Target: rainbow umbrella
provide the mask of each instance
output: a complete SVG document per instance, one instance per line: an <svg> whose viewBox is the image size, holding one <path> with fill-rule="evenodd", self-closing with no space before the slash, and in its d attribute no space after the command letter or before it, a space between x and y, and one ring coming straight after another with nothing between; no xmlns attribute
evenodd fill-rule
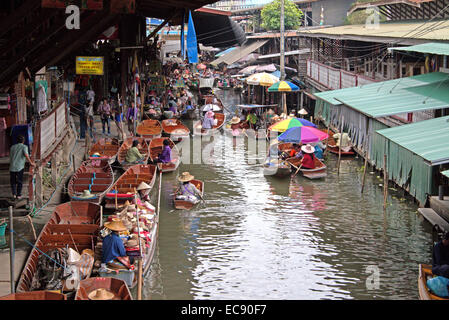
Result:
<svg viewBox="0 0 449 320"><path fill-rule="evenodd" d="M268 90L268 92L296 92L300 90L300 88L291 82L287 81L281 81L272 85Z"/></svg>
<svg viewBox="0 0 449 320"><path fill-rule="evenodd" d="M283 120L274 124L269 127L269 130L279 132L284 132L289 129L291 128L307 126L316 128L316 125L309 121L301 118L289 118L285 120Z"/></svg>
<svg viewBox="0 0 449 320"><path fill-rule="evenodd" d="M296 127L289 129L279 136L277 140L287 143L312 143L321 141L328 138L328 134L317 129L312 127L303 126L301 127Z"/></svg>

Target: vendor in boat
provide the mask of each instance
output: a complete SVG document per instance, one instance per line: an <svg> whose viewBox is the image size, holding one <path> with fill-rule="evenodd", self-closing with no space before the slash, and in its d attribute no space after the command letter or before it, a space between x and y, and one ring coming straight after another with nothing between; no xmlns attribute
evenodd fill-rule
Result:
<svg viewBox="0 0 449 320"><path fill-rule="evenodd" d="M208 111L205 115L204 119L202 123L202 128L205 129L211 129L215 126L214 115L213 111Z"/></svg>
<svg viewBox="0 0 449 320"><path fill-rule="evenodd" d="M350 144L351 140L348 134L347 133L343 133L342 135L339 133L337 133L333 135L333 138L336 139L336 146L341 148L342 151L346 152L350 151L351 147Z"/></svg>
<svg viewBox="0 0 449 320"><path fill-rule="evenodd" d="M293 148L291 150L289 154L290 157L296 157L300 158L303 157L303 154L301 150L302 144L293 144Z"/></svg>
<svg viewBox="0 0 449 320"><path fill-rule="evenodd" d="M150 194L151 188L147 183L143 182L141 182L138 187L137 190L139 192L140 198L143 201L150 201Z"/></svg>
<svg viewBox="0 0 449 320"><path fill-rule="evenodd" d="M154 163L167 163L171 162L171 149L169 140L165 139L163 142L163 149L161 154L154 159Z"/></svg>
<svg viewBox="0 0 449 320"><path fill-rule="evenodd" d="M256 115L254 110L251 110L249 114L248 115L246 120L248 124L249 124L251 129L257 130L257 125L258 119L257 115Z"/></svg>
<svg viewBox="0 0 449 320"><path fill-rule="evenodd" d="M315 144L310 144L315 148L315 152L314 153L317 158L321 160L324 158L323 153L323 149L321 147L322 143L313 143Z"/></svg>
<svg viewBox="0 0 449 320"><path fill-rule="evenodd" d="M444 277L449 278L449 232L445 232L443 236L441 241L436 244L433 249L433 256L432 273L435 275Z"/></svg>
<svg viewBox="0 0 449 320"><path fill-rule="evenodd" d="M190 182L195 178L189 172L185 172L181 174L181 176L177 179L180 183L176 198L178 200L183 200L195 203L199 202L200 197L201 193L196 186L192 183Z"/></svg>
<svg viewBox="0 0 449 320"><path fill-rule="evenodd" d="M144 160L146 156L145 154L143 155L140 153L138 148L139 142L138 140L134 140L131 148L128 150L126 155L125 160L128 163L136 163L144 164Z"/></svg>
<svg viewBox="0 0 449 320"><path fill-rule="evenodd" d="M315 161L316 158L314 154L315 150L315 148L309 144L305 145L307 146L302 146L302 148L301 149L304 154L304 156L302 160L301 159L301 164L302 168L307 169L314 169L316 168Z"/></svg>
<svg viewBox="0 0 449 320"><path fill-rule="evenodd" d="M231 128L233 136L238 136L240 133L241 126L240 123L240 119L236 116L232 118L230 122L231 125L230 129Z"/></svg>
<svg viewBox="0 0 449 320"><path fill-rule="evenodd" d="M119 221L114 221L105 223L104 227L111 232L103 239L102 250L102 259L103 267L108 267L116 269L133 269L130 262L129 258L126 254L126 250L123 242L120 237L120 232L126 231L127 229L121 220Z"/></svg>

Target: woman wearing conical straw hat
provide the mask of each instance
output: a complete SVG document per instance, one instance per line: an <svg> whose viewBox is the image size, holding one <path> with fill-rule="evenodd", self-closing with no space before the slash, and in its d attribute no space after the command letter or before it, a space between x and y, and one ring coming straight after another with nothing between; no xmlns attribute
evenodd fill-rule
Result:
<svg viewBox="0 0 449 320"><path fill-rule="evenodd" d="M192 176L189 172L185 172L181 174L181 176L177 179L180 183L179 189L178 190L178 194L176 197L177 200L183 200L191 202L195 204L199 202L201 197L201 193L197 188L191 181L194 180L194 176Z"/></svg>
<svg viewBox="0 0 449 320"><path fill-rule="evenodd" d="M102 267L108 267L114 269L134 269L130 262L129 257L127 256L125 247L120 237L120 232L128 231L126 227L123 223L121 219L117 219L110 222L105 223L104 227L112 232L103 239L102 252Z"/></svg>

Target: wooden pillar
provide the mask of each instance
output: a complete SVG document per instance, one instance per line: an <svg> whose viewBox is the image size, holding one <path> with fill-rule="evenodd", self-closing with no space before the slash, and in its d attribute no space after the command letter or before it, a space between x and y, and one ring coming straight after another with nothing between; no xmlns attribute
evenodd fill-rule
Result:
<svg viewBox="0 0 449 320"><path fill-rule="evenodd" d="M43 204L43 183L42 179L43 173L42 166L39 164L35 169L36 174L35 185L35 194L34 196L36 207L40 208Z"/></svg>
<svg viewBox="0 0 449 320"><path fill-rule="evenodd" d="M53 152L51 160L51 173L52 183L55 187L57 184L57 169L58 165L57 160L57 152Z"/></svg>

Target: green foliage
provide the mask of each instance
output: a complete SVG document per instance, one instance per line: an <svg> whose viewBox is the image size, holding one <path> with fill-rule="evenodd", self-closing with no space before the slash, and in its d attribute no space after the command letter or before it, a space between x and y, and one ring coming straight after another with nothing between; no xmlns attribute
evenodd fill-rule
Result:
<svg viewBox="0 0 449 320"><path fill-rule="evenodd" d="M268 30L280 30L280 23L281 1L279 0L275 0L264 7L261 12L262 23L262 27ZM301 20L303 16L303 12L290 0L285 0L285 30L293 30L298 28L301 24Z"/></svg>

